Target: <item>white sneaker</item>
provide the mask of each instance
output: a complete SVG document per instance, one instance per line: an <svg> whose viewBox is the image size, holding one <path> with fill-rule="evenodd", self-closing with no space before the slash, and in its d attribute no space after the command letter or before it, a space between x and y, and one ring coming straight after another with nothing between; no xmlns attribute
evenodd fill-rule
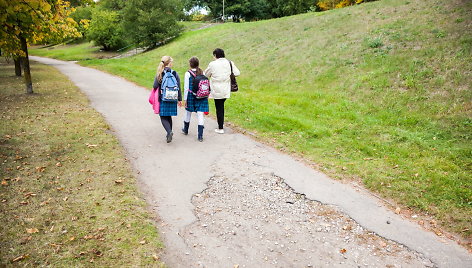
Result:
<svg viewBox="0 0 472 268"><path fill-rule="evenodd" d="M215 129L215 132L219 134L224 134L224 129Z"/></svg>

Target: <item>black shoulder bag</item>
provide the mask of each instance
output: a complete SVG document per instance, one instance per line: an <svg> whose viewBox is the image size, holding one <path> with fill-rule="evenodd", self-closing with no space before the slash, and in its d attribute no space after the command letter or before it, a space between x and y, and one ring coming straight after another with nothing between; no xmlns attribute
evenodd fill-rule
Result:
<svg viewBox="0 0 472 268"><path fill-rule="evenodd" d="M231 72L230 76L231 84L231 92L237 92L238 90L238 86L235 76L233 72L232 64L230 60L228 60L230 64Z"/></svg>

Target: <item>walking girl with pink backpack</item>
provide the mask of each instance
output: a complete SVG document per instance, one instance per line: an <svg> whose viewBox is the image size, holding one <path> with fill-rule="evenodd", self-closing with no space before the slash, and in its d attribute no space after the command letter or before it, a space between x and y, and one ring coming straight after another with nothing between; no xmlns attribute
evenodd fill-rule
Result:
<svg viewBox="0 0 472 268"><path fill-rule="evenodd" d="M199 66L199 59L196 57L191 57L189 60L190 69L185 73L184 82L184 97L186 113L183 124L182 132L184 135L188 135L189 127L192 113L194 112L197 114L198 122L198 136L197 134L198 141L203 142L204 118L204 113L209 111L208 101L208 97L210 93L210 86L208 78L203 75L203 70Z"/></svg>
<svg viewBox="0 0 472 268"><path fill-rule="evenodd" d="M182 97L180 88L180 78L177 72L171 69L173 65L173 59L169 56L163 56L158 66L156 75L153 87L155 91L157 89L159 105L159 113L162 125L166 131L166 139L167 143L171 142L173 137L172 126L172 116L177 116L177 105L182 106Z"/></svg>

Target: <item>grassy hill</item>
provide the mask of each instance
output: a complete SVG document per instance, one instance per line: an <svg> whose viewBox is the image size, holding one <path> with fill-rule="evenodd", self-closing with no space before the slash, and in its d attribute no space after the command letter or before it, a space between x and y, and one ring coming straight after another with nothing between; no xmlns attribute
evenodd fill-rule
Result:
<svg viewBox="0 0 472 268"><path fill-rule="evenodd" d="M135 57L116 60L94 60L81 63L117 74L144 86L151 87L157 65L162 55L172 55L176 69L183 74L190 56L199 56L204 69L212 58L213 48L224 48L228 58L234 61L241 70L240 91L227 102L227 117L229 121L252 132L281 149L298 154L315 163L319 169L336 178L362 181L366 187L415 214L437 219L427 223L425 219L419 222L434 229L437 221L443 227L470 241L472 231L472 89L472 2L464 0L439 1L435 0L384 0L320 13L312 13L272 20L238 24L230 23L184 34L167 45Z"/></svg>

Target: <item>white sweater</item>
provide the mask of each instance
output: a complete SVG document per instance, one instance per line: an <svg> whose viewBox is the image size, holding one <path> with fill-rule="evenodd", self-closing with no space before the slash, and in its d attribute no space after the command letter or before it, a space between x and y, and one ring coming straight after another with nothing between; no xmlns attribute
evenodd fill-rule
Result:
<svg viewBox="0 0 472 268"><path fill-rule="evenodd" d="M230 78L231 70L229 62L226 58L219 58L209 63L207 69L203 72L210 80L211 92L209 97L216 99L223 99L230 98L230 91L231 85ZM240 76L240 71L232 61L232 65L234 76Z"/></svg>

